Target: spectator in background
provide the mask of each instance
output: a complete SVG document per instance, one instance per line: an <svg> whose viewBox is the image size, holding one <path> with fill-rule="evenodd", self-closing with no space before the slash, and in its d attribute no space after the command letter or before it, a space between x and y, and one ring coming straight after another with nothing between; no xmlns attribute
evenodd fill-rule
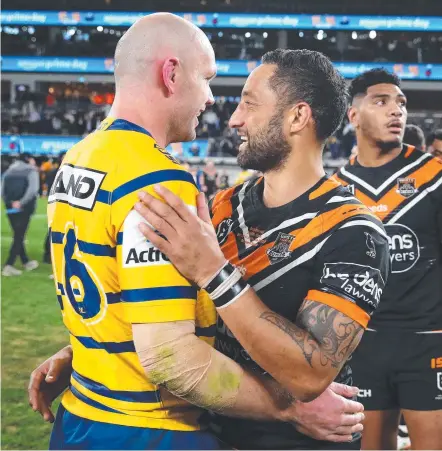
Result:
<svg viewBox="0 0 442 451"><path fill-rule="evenodd" d="M219 176L218 183L218 188L219 190L223 190L229 188L229 176L226 171L222 171Z"/></svg>
<svg viewBox="0 0 442 451"><path fill-rule="evenodd" d="M61 165L66 152L61 152L49 171L48 171L46 175L47 194L48 198L49 196L59 168ZM50 240L50 235L48 230L48 232L45 240L44 249L43 262L51 264Z"/></svg>
<svg viewBox="0 0 442 451"><path fill-rule="evenodd" d="M426 150L425 138L423 130L419 126L412 124L408 124L405 128L404 136L403 141L405 143L413 146L420 150L425 152Z"/></svg>
<svg viewBox="0 0 442 451"><path fill-rule="evenodd" d="M205 193L207 199L209 200L217 191L217 176L218 178L217 170L213 161L208 161L205 166L200 177L201 191Z"/></svg>
<svg viewBox="0 0 442 451"><path fill-rule="evenodd" d="M353 148L356 143L356 137L354 128L352 124L348 123L343 129L342 134L342 146L343 156L346 158L350 157Z"/></svg>
<svg viewBox="0 0 442 451"><path fill-rule="evenodd" d="M39 189L39 175L35 164L35 160L27 153L22 153L19 157L5 172L2 182L1 194L7 210L7 214L13 233L13 239L8 258L2 272L2 276L19 276L22 272L14 267L15 261L19 255L25 269L29 271L36 269L39 264L34 260L30 261L26 253L24 243L26 232L28 228L31 217L35 210Z"/></svg>
<svg viewBox="0 0 442 451"><path fill-rule="evenodd" d="M197 144L199 143L193 142L190 148L190 153L192 157L199 157L200 155L200 146Z"/></svg>
<svg viewBox="0 0 442 451"><path fill-rule="evenodd" d="M442 129L438 129L428 135L427 142L427 151L433 155L439 158L442 158Z"/></svg>
<svg viewBox="0 0 442 451"><path fill-rule="evenodd" d="M245 183L248 180L257 175L257 171L243 169L238 175L236 179L234 184L237 185Z"/></svg>
<svg viewBox="0 0 442 451"><path fill-rule="evenodd" d="M206 109L206 110L203 114L202 119L203 123L207 125L208 133L209 136L219 136L220 121L218 116L212 107L210 107Z"/></svg>
<svg viewBox="0 0 442 451"><path fill-rule="evenodd" d="M327 139L326 145L331 154L331 158L334 159L338 159L340 156L340 143L336 136L335 137L334 135Z"/></svg>
<svg viewBox="0 0 442 451"><path fill-rule="evenodd" d="M45 190L45 186L48 173L53 169L54 165L52 158L44 157L43 160L42 164L40 166L40 182L39 195L42 196ZM46 185L46 192L48 193L49 191Z"/></svg>

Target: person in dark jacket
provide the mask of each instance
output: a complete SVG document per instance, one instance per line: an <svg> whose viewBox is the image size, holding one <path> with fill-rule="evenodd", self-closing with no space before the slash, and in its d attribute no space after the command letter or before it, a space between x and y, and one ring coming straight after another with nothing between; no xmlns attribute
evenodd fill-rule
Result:
<svg viewBox="0 0 442 451"><path fill-rule="evenodd" d="M31 217L35 211L39 188L39 176L34 159L27 153L21 153L18 158L5 172L2 183L1 195L6 207L7 214L13 233L13 239L8 258L2 272L2 276L18 276L23 272L13 267L18 256L20 258L26 271L35 270L38 266L37 260L29 260L25 250L24 241Z"/></svg>
<svg viewBox="0 0 442 451"><path fill-rule="evenodd" d="M46 175L47 192L48 198L52 188L53 184L55 180L58 170L61 165L66 152L60 153L56 163L53 167ZM50 234L48 230L45 241L44 246L43 262L46 263L51 264L50 240Z"/></svg>

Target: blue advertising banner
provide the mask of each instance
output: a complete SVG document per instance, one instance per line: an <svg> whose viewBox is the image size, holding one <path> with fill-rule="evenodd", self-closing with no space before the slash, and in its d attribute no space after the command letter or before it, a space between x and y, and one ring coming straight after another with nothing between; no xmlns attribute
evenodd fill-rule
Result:
<svg viewBox="0 0 442 451"><path fill-rule="evenodd" d="M85 74L102 73L112 74L114 69L114 62L112 58L88 58L34 57L24 57L2 56L1 60L1 71L6 72L72 73L81 73ZM365 71L374 68L384 68L407 80L442 80L442 64L412 64L388 63L336 62L335 65L345 78L352 78ZM247 77L253 69L259 65L259 61L219 60L217 64L218 76L238 76Z"/></svg>
<svg viewBox="0 0 442 451"><path fill-rule="evenodd" d="M79 136L35 135L1 135L1 151L2 155L11 155L23 152L29 152L35 155L56 156L61 152L67 151L83 138ZM167 149L174 155L178 157L182 156L186 157L190 157L195 155L203 157L207 154L208 142L202 139L191 142L171 144Z"/></svg>
<svg viewBox="0 0 442 451"><path fill-rule="evenodd" d="M299 29L372 30L430 31L442 31L442 17L383 16L337 15L286 15L203 13L175 13L180 16L203 28L209 27L228 28ZM140 17L153 12L142 12L54 11L20 11L6 10L1 12L0 18L3 25L50 25L117 26L130 26Z"/></svg>

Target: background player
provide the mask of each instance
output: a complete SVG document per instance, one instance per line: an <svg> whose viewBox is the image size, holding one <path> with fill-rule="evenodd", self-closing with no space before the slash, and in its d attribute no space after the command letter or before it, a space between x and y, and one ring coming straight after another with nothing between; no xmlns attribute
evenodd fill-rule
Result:
<svg viewBox="0 0 442 451"><path fill-rule="evenodd" d="M409 124L405 126L403 142L425 152L426 150L426 145L425 136L423 130L418 126L413 124Z"/></svg>
<svg viewBox="0 0 442 451"><path fill-rule="evenodd" d="M156 188L168 205L146 193L139 195L145 204L137 204L136 209L161 235L144 225L140 226L146 238L168 256L181 273L208 292L225 324L219 320L217 334L217 348L248 368L262 375L265 370L300 400L315 398L333 380L351 383L351 370L346 362L358 344L371 314L380 301L389 266L387 237L380 221L345 189L325 175L322 164L322 152L325 140L335 131L346 111L345 82L327 58L318 52L277 49L264 55L260 66L249 76L243 90L240 103L229 124L237 129L244 142L239 149L238 162L242 167L260 171L265 175L218 194L212 203L210 217L204 202L199 202L199 218L187 209L178 197L161 187ZM337 444L315 441L281 424L235 420L217 417L214 421L223 440L237 449L335 449ZM152 360L160 360L165 347L152 336L148 352ZM339 449L359 449L359 436L355 435L352 442L338 445Z"/></svg>
<svg viewBox="0 0 442 451"><path fill-rule="evenodd" d="M98 130L68 152L50 194L48 210L57 293L65 323L70 332L73 352L73 370L69 390L64 394L54 427L50 447L54 449L76 448L145 449L211 449L219 446L213 436L200 431L199 417L202 412L195 405L231 415L262 419L294 421L296 409L275 384L269 384L246 372L236 363L214 350L209 344L215 320L215 310L207 298L196 300L196 291L174 268L164 255L145 241L138 229L139 215L132 209L139 189L151 190L153 183L162 183L178 194L190 208L195 207L197 191L192 179L163 148L171 142L194 140L198 116L213 99L209 85L216 72L213 50L204 34L196 27L170 14L156 14L140 20L126 33L116 49L116 96L110 115ZM146 342L152 335L170 348L162 353L160 365L150 359ZM175 372L172 380L161 381L167 374L165 364L172 365ZM172 347L178 350L181 360L168 358ZM341 431L347 439L349 432L361 430L359 426ZM175 322L185 326L184 336L177 330Z"/></svg>
<svg viewBox="0 0 442 451"><path fill-rule="evenodd" d="M352 81L350 90L352 102L348 117L356 129L358 156L337 173L337 178L345 185L381 219L389 236L392 270L381 305L369 323L369 328L352 360L355 383L361 388L360 397L367 411L363 440L363 449L395 449L399 416L402 409L409 432L413 449L442 449L442 396L441 365L436 364L442 355L442 162L412 147L402 144L407 114L406 99L397 77L383 70L367 71Z"/></svg>
<svg viewBox="0 0 442 451"><path fill-rule="evenodd" d="M427 148L428 152L429 152L436 157L441 158L442 158L442 129L438 129L428 135L427 140Z"/></svg>

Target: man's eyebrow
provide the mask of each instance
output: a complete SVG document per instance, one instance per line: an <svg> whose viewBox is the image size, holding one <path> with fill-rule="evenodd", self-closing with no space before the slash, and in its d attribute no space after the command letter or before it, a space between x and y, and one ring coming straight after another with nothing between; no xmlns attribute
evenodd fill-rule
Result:
<svg viewBox="0 0 442 451"><path fill-rule="evenodd" d="M401 98L406 99L406 96L402 93L397 94L395 95L384 93L378 93L376 94L372 94L369 96L373 99L389 98L393 97L398 98Z"/></svg>
<svg viewBox="0 0 442 451"><path fill-rule="evenodd" d="M245 97L256 98L256 97L252 92L247 90L243 90L242 93L242 97Z"/></svg>

